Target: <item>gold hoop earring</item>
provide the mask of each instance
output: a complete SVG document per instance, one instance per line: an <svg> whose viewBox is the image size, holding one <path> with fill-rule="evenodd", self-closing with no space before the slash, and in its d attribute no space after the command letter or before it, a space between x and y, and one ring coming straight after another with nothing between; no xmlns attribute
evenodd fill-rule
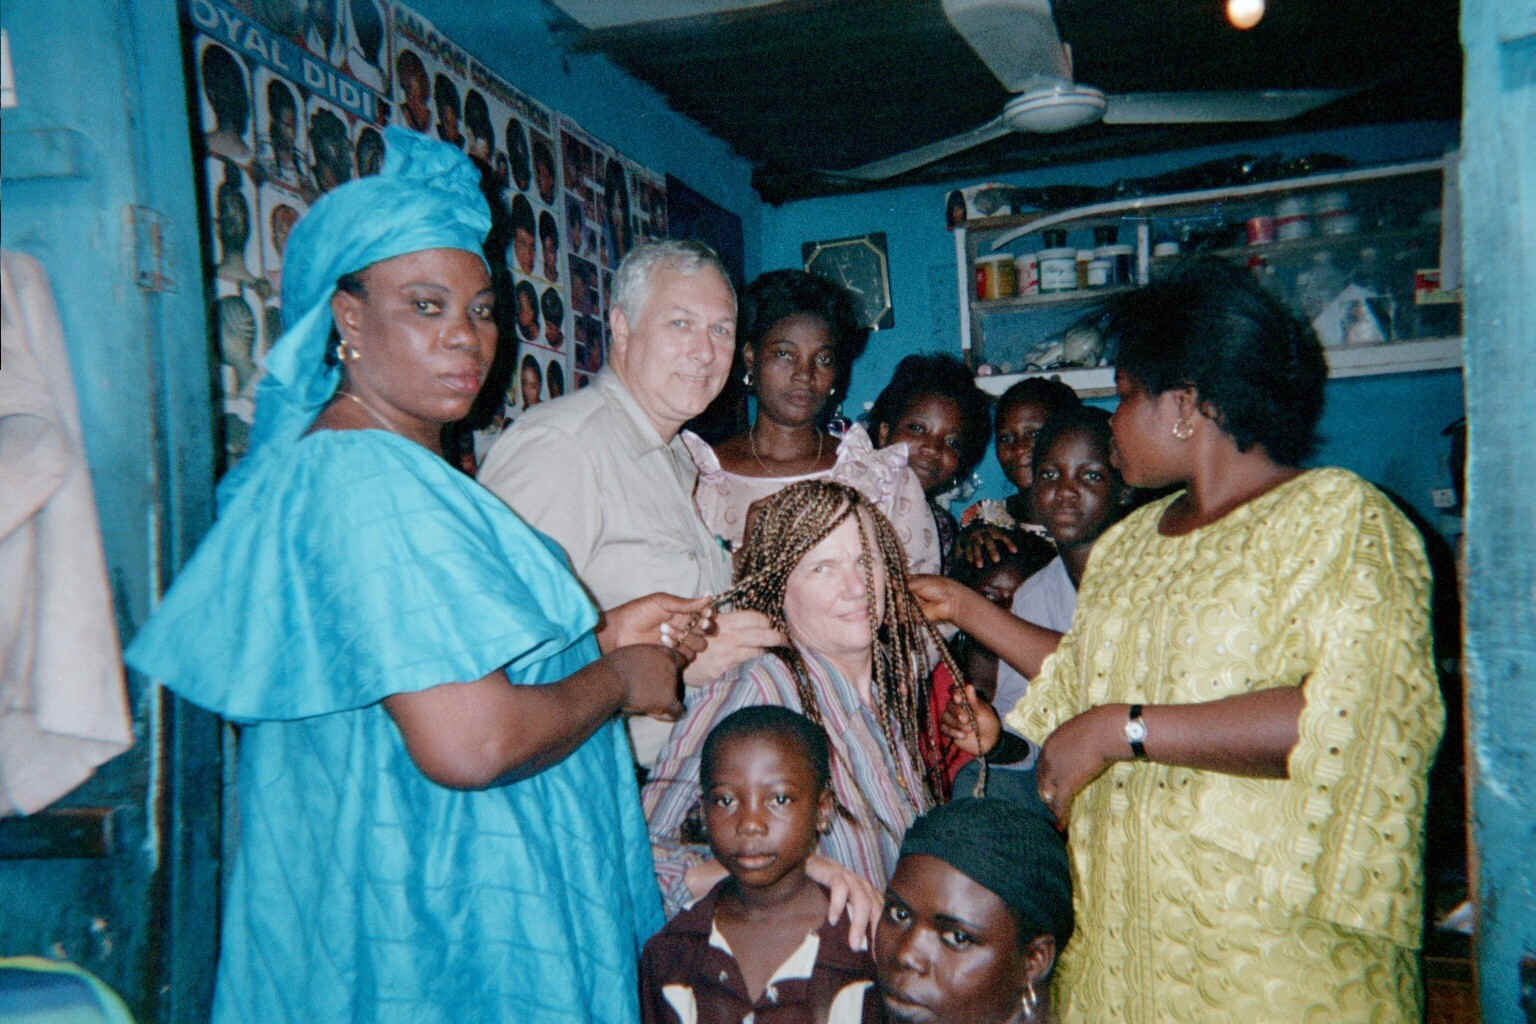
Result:
<svg viewBox="0 0 1536 1024"><path fill-rule="evenodd" d="M1173 436L1177 439L1182 441L1189 440L1192 436L1194 432L1194 426L1186 419L1181 418L1175 422L1171 430Z"/></svg>
<svg viewBox="0 0 1536 1024"><path fill-rule="evenodd" d="M337 362L343 365L355 362L360 359L362 353L343 338L338 340L335 350Z"/></svg>

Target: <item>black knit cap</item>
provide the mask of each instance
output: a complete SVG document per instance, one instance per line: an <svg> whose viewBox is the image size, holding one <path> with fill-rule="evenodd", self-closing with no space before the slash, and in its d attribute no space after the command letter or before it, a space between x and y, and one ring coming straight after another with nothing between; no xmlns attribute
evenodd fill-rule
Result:
<svg viewBox="0 0 1536 1024"><path fill-rule="evenodd" d="M1046 932L1054 936L1058 954L1070 938L1074 927L1070 870L1064 840L1050 822L1026 805L996 798L963 798L935 807L912 823L900 847L900 856L922 854L938 858L998 896L1019 918L1021 943Z"/></svg>

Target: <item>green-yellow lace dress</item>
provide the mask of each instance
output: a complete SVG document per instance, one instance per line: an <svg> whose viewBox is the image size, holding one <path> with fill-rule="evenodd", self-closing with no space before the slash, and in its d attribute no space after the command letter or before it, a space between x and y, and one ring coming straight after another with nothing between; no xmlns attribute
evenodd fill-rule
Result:
<svg viewBox="0 0 1536 1024"><path fill-rule="evenodd" d="M1287 780L1254 779L1145 762L1120 762L1085 788L1073 803L1070 839L1078 929L1061 959L1052 990L1063 1021L1188 1022L1419 1021L1421 999L1416 954L1421 932L1421 851L1426 772L1436 750L1445 717L1431 658L1428 569L1417 532L1383 495L1347 471L1310 470L1186 536L1161 537L1156 525L1170 497L1132 515L1097 542L1084 579L1074 625L1008 720L1009 727L1039 741L1074 714L1107 702L1193 703L1304 681L1306 702Z"/></svg>

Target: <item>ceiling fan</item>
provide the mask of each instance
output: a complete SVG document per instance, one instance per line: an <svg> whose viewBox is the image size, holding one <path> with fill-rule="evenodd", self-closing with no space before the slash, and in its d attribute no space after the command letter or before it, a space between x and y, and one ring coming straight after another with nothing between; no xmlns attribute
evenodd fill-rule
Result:
<svg viewBox="0 0 1536 1024"><path fill-rule="evenodd" d="M1326 89L1133 93L1111 95L1073 80L1071 49L1061 41L1049 0L940 0L947 20L1012 95L997 117L973 129L921 147L832 174L861 180L882 181L1014 132L1045 133L1060 132L1101 121L1107 124L1176 124L1202 122L1260 122L1290 119L1342 96L1351 90Z"/></svg>

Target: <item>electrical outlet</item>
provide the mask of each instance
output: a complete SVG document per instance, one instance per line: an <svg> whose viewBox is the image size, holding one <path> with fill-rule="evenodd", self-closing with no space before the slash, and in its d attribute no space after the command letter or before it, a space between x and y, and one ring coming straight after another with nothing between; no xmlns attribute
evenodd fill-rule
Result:
<svg viewBox="0 0 1536 1024"><path fill-rule="evenodd" d="M1433 507L1440 510L1455 508L1456 502L1455 491L1451 488L1434 488L1431 492L1431 496Z"/></svg>

